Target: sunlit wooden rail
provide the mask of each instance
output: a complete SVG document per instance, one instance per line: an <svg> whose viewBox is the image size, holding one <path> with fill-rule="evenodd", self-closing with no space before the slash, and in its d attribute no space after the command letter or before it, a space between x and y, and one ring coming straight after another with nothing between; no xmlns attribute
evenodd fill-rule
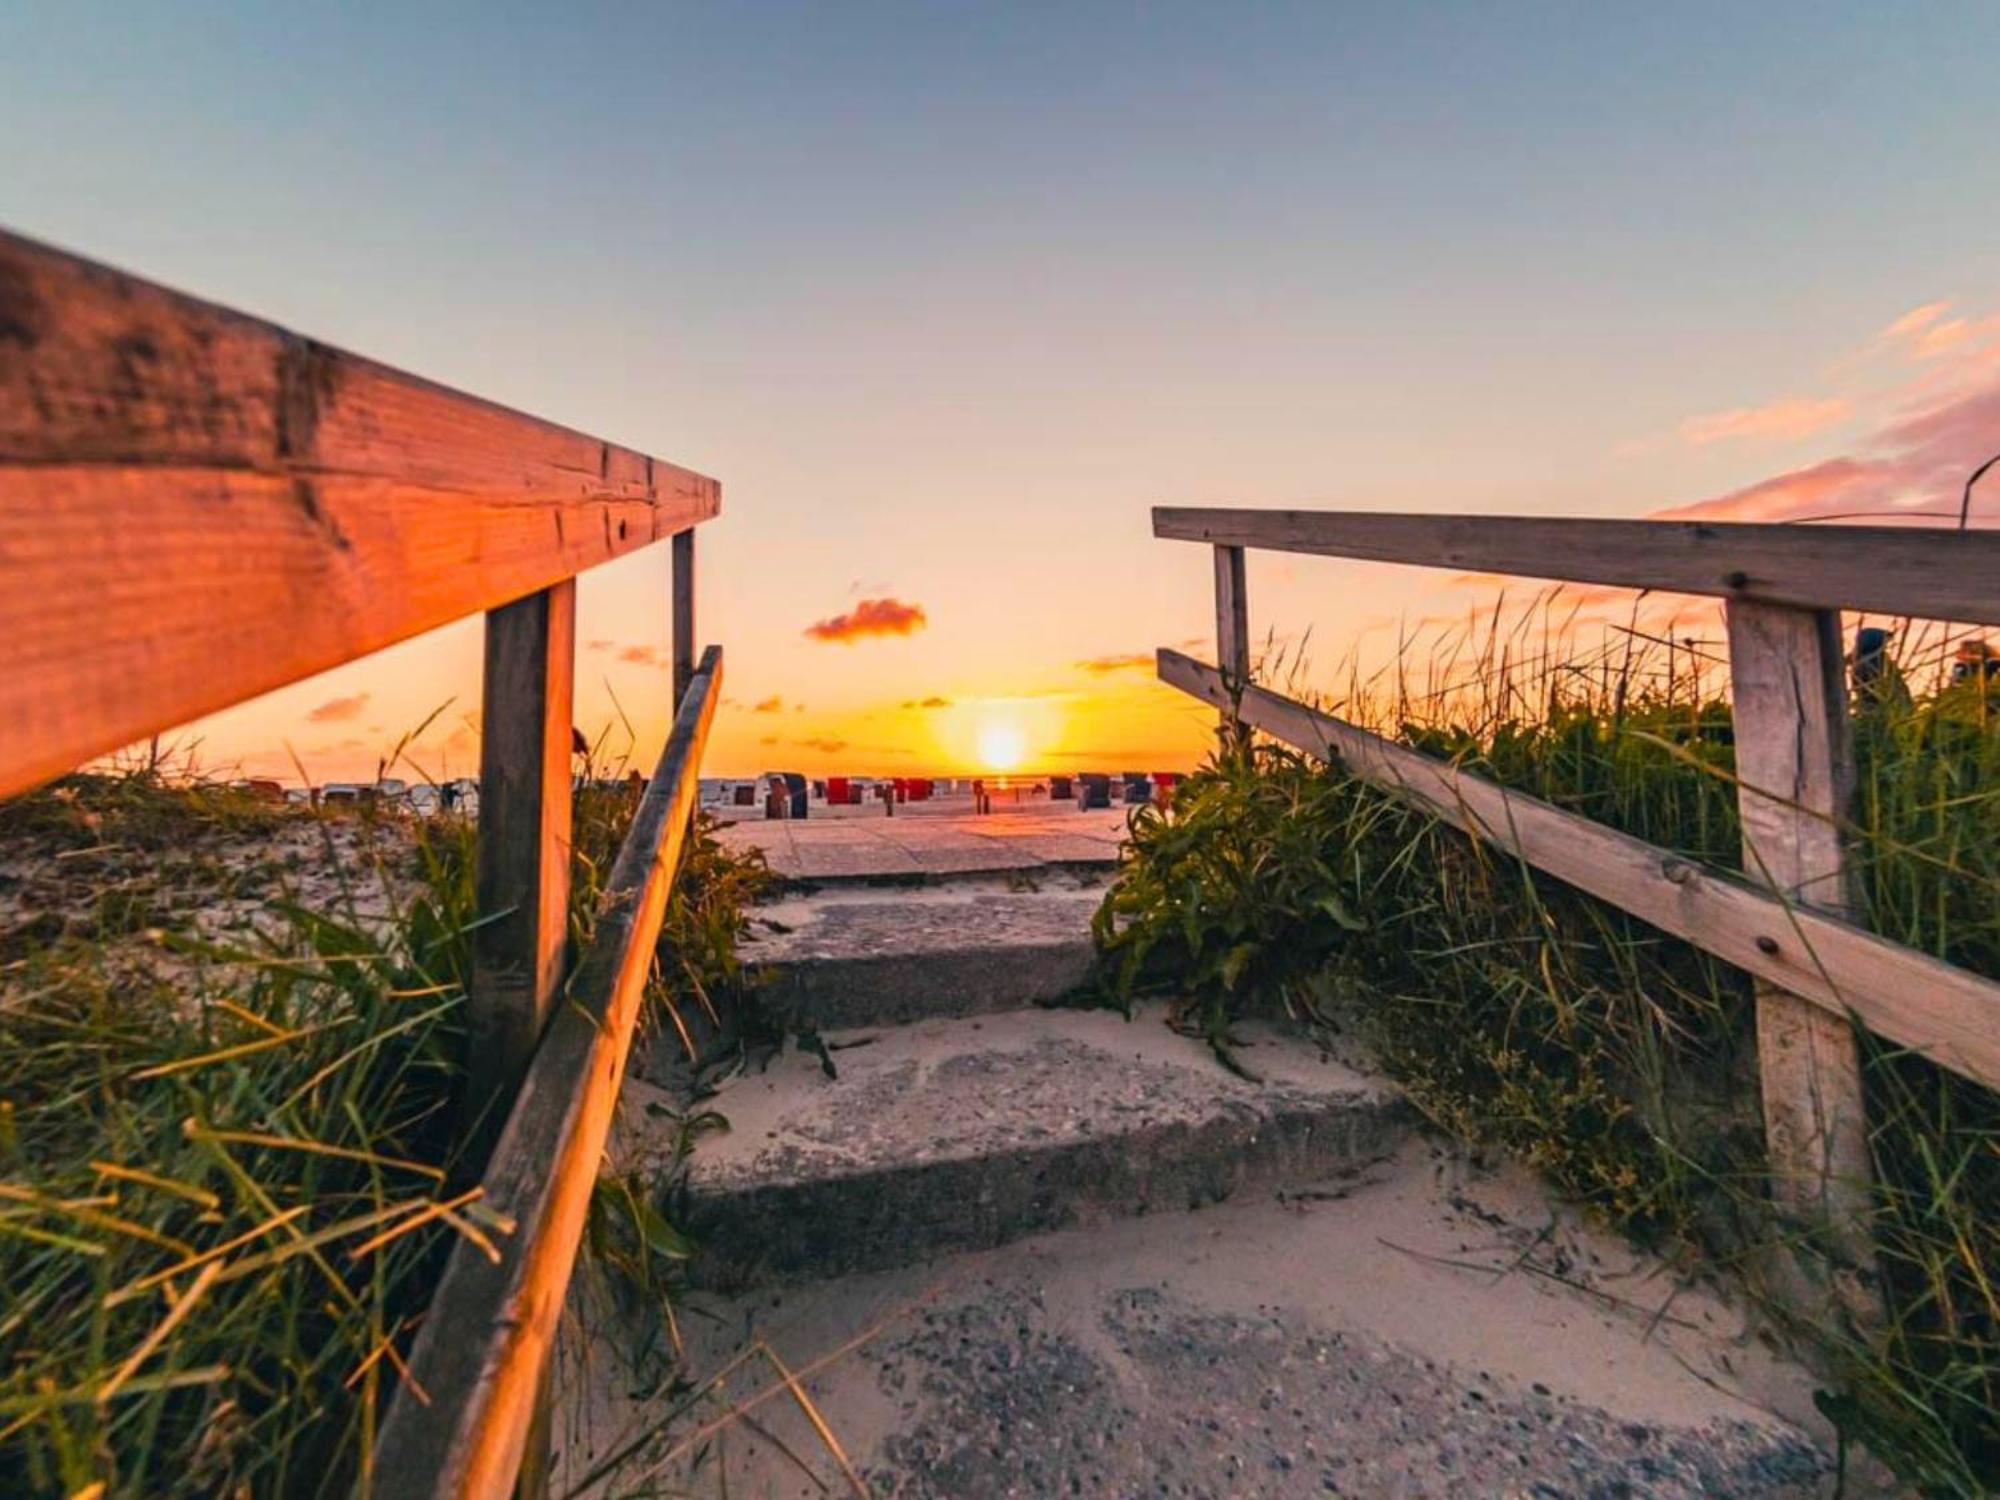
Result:
<svg viewBox="0 0 2000 1500"><path fill-rule="evenodd" d="M429 1403L400 1390L377 1447L373 1493L387 1497L505 1495L522 1463L601 1155L605 1146L680 847L696 804L699 756L720 696L721 652L710 646L690 683L662 757L611 873L591 948L578 966L533 1058L483 1180L485 1204L518 1223L509 1251L496 1263L470 1242L457 1244L410 1357L411 1375Z"/></svg>
<svg viewBox="0 0 2000 1500"><path fill-rule="evenodd" d="M1842 837L1854 776L1839 610L2000 624L2000 533L1919 529L1156 508L1154 534L1215 546L1217 666L1162 647L1157 660L1161 679L1218 707L1229 724L1255 729L1387 788L1491 845L1746 970L1757 982L1759 1066L1774 1200L1781 1213L1821 1229L1853 1267L1867 1264L1868 1147L1854 1022L1988 1087L2000 1088L2000 984L1854 926L1851 869L1843 862ZM1747 869L1733 873L1703 866L1253 684L1242 558L1247 547L1721 597L1727 618L1738 788Z"/></svg>
<svg viewBox="0 0 2000 1500"><path fill-rule="evenodd" d="M487 1119L483 1200L515 1224L493 1260L468 1242L455 1247L409 1360L424 1397L400 1389L381 1432L369 1479L375 1495L500 1496L535 1488L545 1455L545 1370L679 852L696 803L696 775L722 681L720 647L696 660L694 527L720 512L718 483L691 471L446 388L0 230L0 796L12 795L140 739L473 613L486 612L475 962L467 1002L466 1117ZM606 560L671 537L673 584L657 625L672 637L675 725L610 877L589 953L568 955L576 574Z"/></svg>

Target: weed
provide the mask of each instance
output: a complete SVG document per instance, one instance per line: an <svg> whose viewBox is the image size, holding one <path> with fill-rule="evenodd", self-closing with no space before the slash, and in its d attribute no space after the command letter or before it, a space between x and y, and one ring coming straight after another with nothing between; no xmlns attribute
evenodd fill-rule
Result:
<svg viewBox="0 0 2000 1500"><path fill-rule="evenodd" d="M214 786L173 784L149 768L130 775L78 776L0 809L0 1370L0 1493L30 1495L336 1495L356 1489L417 1320L452 1242L505 1234L506 1228L460 1187L462 1013L473 921L471 826L463 820L290 811ZM648 1008L656 1022L689 1005L717 1005L734 974L741 897L768 875L725 854L702 824L688 841ZM685 1243L629 1183L600 1187L588 1238L606 1266L653 1299L668 1295ZM586 939L601 878L632 816L633 796L592 790L578 799L572 932Z"/></svg>
<svg viewBox="0 0 2000 1500"><path fill-rule="evenodd" d="M1120 1003L1150 988L1177 995L1180 1015L1226 1055L1234 1017L1275 1006L1323 1026L1358 1026L1422 1108L1455 1136L1509 1150L1632 1231L1748 1272L1774 1230L1765 1207L1751 990L1745 975L1470 839L1382 790L1277 745L1223 740L1215 756L1160 809L1138 810L1120 877L1096 919L1104 990ZM1991 1093L1872 1039L1864 1052L1877 1185L1875 1233L1890 1319L1872 1343L1804 1329L1840 1381L1824 1403L1842 1427L1931 1494L1981 1495L2000 1483L2000 1107ZM1741 862L1730 715L1706 644L1614 634L1584 650L1566 620L1545 621L1540 651L1514 655L1497 635L1387 683L1352 684L1342 710L1435 755L1678 853L1730 868ZM1858 790L1849 831L1863 919L1881 933L1984 974L2000 975L2000 726L1983 688L1943 680L1949 639L1916 631L1896 670L1897 691L1863 695L1857 721Z"/></svg>

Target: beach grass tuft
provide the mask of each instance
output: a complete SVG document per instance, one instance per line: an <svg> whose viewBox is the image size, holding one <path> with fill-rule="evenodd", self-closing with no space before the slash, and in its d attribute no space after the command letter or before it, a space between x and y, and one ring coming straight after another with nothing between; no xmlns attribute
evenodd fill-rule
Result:
<svg viewBox="0 0 2000 1500"><path fill-rule="evenodd" d="M1229 1034L1236 1017L1277 1007L1319 1026L1358 1030L1432 1120L1459 1139L1515 1154L1609 1219L1696 1267L1728 1268L1753 1287L1777 1229L1766 1209L1751 986L1739 971L1470 839L1384 791L1278 744L1227 740L1163 807L1136 810L1124 866L1097 919L1103 993L1120 1004L1150 990L1175 996L1178 1020L1236 1065ZM1544 600L1539 622L1468 629L1421 663L1408 656L1368 682L1353 673L1334 710L1474 772L1692 858L1735 869L1741 859L1730 714L1716 641L1584 627ZM2000 1097L1873 1039L1865 1045L1865 1079L1876 1175L1874 1235L1889 1318L1877 1338L1795 1327L1829 1377L1824 1410L1924 1494L1975 1497L2000 1488ZM1848 832L1867 924L1876 931L1982 974L2000 976L2000 692L1949 680L1950 632L1904 627L1893 675L1855 703L1858 788Z"/></svg>

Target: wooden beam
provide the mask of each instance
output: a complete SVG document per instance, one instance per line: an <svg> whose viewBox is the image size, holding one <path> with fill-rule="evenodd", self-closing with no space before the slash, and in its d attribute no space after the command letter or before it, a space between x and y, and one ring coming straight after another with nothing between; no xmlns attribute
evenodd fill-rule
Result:
<svg viewBox="0 0 2000 1500"><path fill-rule="evenodd" d="M1788 904L1665 850L1488 781L1253 685L1242 694L1243 721L1299 749L1340 763L1518 858L1839 1016L1853 1015L1872 1030L1988 1087L2000 1087L2000 984L1801 906ZM1161 679L1220 708L1230 699L1218 669L1162 647L1157 666Z"/></svg>
<svg viewBox="0 0 2000 1500"><path fill-rule="evenodd" d="M2000 625L2000 530L1794 525L1160 507L1152 512L1156 537L1744 600L1812 609L1841 609Z"/></svg>
<svg viewBox="0 0 2000 1500"><path fill-rule="evenodd" d="M572 579L487 614L482 717L480 807L476 861L477 912L472 983L468 999L467 1090L475 1112L496 1108L486 1138L490 1142L536 1047L564 975L572 846L572 744L576 585Z"/></svg>
<svg viewBox="0 0 2000 1500"><path fill-rule="evenodd" d="M485 1204L517 1222L496 1264L466 1241L455 1246L410 1355L410 1368L428 1403L399 1388L372 1458L373 1493L383 1500L505 1500L522 1461L542 1372L550 1354L620 1086L669 891L697 793L699 761L719 696L722 668L720 647L709 647L684 699L657 769L611 872L591 948L582 959L530 1065L483 1181Z"/></svg>
<svg viewBox="0 0 2000 1500"><path fill-rule="evenodd" d="M697 651L696 628L696 594L695 533L689 530L675 535L672 545L672 612L671 643L673 666L672 679L675 702L682 697L693 674Z"/></svg>
<svg viewBox="0 0 2000 1500"><path fill-rule="evenodd" d="M1735 755L1746 870L1751 880L1796 907L1848 919L1859 909L1839 830L1849 815L1855 777L1839 615L1732 601L1727 607ZM1848 1019L1759 978L1756 987L1758 1059L1773 1203L1783 1222L1805 1232L1778 1255L1778 1280L1796 1312L1815 1318L1841 1310L1862 1326L1880 1323L1872 1232L1872 1170L1857 1038Z"/></svg>
<svg viewBox="0 0 2000 1500"><path fill-rule="evenodd" d="M100 754L451 621L518 598L716 515L720 488L706 477L310 341L277 327L0 231L0 725L0 796L16 792Z"/></svg>
<svg viewBox="0 0 2000 1500"><path fill-rule="evenodd" d="M1241 546L1217 545L1214 549L1217 660L1226 683L1234 690L1250 682L1250 656L1245 551ZM1232 742L1247 742L1247 735L1233 710L1224 710L1223 721Z"/></svg>

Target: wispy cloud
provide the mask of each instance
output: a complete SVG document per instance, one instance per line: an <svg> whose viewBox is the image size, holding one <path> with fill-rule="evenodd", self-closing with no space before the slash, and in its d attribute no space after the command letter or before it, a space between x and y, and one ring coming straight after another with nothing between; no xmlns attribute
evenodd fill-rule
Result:
<svg viewBox="0 0 2000 1500"><path fill-rule="evenodd" d="M784 706L782 697L774 695L757 702L752 709L752 713L763 714L773 714L781 712Z"/></svg>
<svg viewBox="0 0 2000 1500"><path fill-rule="evenodd" d="M313 723L332 723L352 721L362 715L370 700L370 694L364 692L350 696L336 697L320 704L307 713L306 718Z"/></svg>
<svg viewBox="0 0 2000 1500"><path fill-rule="evenodd" d="M803 633L809 638L822 641L848 643L870 636L904 636L927 626L927 615L921 606L889 597L863 599L851 610L819 621L807 627Z"/></svg>
<svg viewBox="0 0 2000 1500"><path fill-rule="evenodd" d="M1837 518L1881 523L1941 521L1954 517L1962 484L1972 469L2000 447L2000 315L1950 317L1949 303L1931 301L1899 316L1851 360L1892 358L1899 373L1870 403L1883 414L1846 452L1774 474L1755 483L1659 513L1667 517L1783 522ZM2000 520L2000 497L1986 496L1983 514Z"/></svg>
<svg viewBox="0 0 2000 1500"><path fill-rule="evenodd" d="M906 710L932 710L950 707L950 700L940 696L933 695L922 699L905 700L899 707Z"/></svg>
<svg viewBox="0 0 2000 1500"><path fill-rule="evenodd" d="M1732 440L1759 439L1795 441L1849 419L1855 409L1846 397L1812 398L1789 396L1760 406L1740 407L1689 418L1682 422L1678 430L1684 442L1697 446Z"/></svg>
<svg viewBox="0 0 2000 1500"><path fill-rule="evenodd" d="M800 747L817 750L829 754L838 753L849 748L849 742L844 739L821 737L793 740L793 744Z"/></svg>
<svg viewBox="0 0 2000 1500"><path fill-rule="evenodd" d="M1156 656L1150 652L1129 653L1105 655L1075 662L1076 668L1085 672L1102 675L1125 671L1152 670L1156 663Z"/></svg>
<svg viewBox="0 0 2000 1500"><path fill-rule="evenodd" d="M1776 472L1747 485L1651 513L1658 519L1775 523L1847 522L1875 525L1951 525L1956 519L1964 482L1973 470L2000 448L2000 315L1947 319L1948 305L1932 302L1896 319L1845 363L1872 362L1878 370L1893 369L1894 379L1883 378L1857 410L1874 416L1845 451ZM1708 622L1716 610L1712 602L1652 595L1637 606L1630 590L1569 584L1559 591L1560 608L1637 621L1646 628ZM2000 528L2000 483L1975 494L1971 525ZM1519 580L1469 574L1455 581L1490 595L1521 588ZM1497 596L1473 605L1463 628L1482 628L1502 606ZM1926 336L1961 322L1968 332L1951 336L1942 350L1925 353ZM1528 597L1538 601L1544 594L1529 588Z"/></svg>
<svg viewBox="0 0 2000 1500"><path fill-rule="evenodd" d="M667 666L669 658L663 647L647 644L635 644L623 645L614 639L600 638L586 642L584 648L588 653L615 653L616 661L659 668Z"/></svg>
<svg viewBox="0 0 2000 1500"><path fill-rule="evenodd" d="M1950 308L1950 303L1944 299L1919 305L1900 316L1884 329L1881 338L1891 340L1914 336L1937 321Z"/></svg>
<svg viewBox="0 0 2000 1500"><path fill-rule="evenodd" d="M1902 521L1941 521L1952 517L1965 476L2000 446L2000 380L1978 390L1885 423L1856 451L1782 473L1737 490L1661 512L1663 517L1785 522L1835 518L1893 524ZM1990 495L1983 515L1993 518L1997 510Z"/></svg>

